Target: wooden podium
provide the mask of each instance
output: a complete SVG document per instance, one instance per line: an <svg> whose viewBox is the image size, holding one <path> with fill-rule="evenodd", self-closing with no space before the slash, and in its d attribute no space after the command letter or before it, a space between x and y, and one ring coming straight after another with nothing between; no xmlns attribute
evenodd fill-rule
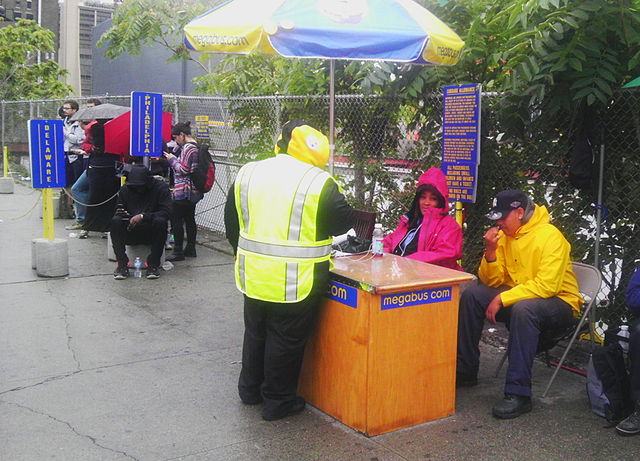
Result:
<svg viewBox="0 0 640 461"><path fill-rule="evenodd" d="M382 258L363 255L336 258L326 301L321 309L317 326L306 348L300 381L300 394L311 404L349 426L367 435L376 435L440 418L453 414L455 403L455 376L459 285L473 279L473 275L386 253Z"/></svg>

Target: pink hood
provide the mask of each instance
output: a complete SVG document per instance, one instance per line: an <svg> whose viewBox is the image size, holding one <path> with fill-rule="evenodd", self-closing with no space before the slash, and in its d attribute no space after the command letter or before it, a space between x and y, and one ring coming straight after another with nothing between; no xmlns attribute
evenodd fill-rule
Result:
<svg viewBox="0 0 640 461"><path fill-rule="evenodd" d="M452 217L448 215L448 189L445 176L439 168L431 168L420 176L417 186L417 192L412 205L414 207L420 195L421 186L430 185L436 188L445 199L444 208L430 208L428 213L423 219L418 236L417 252L406 256L421 261L434 264L453 269L462 270L456 261L462 257L462 232L460 227ZM392 253L408 232L408 217L403 214L396 229L391 233L385 236L383 242L384 251Z"/></svg>
<svg viewBox="0 0 640 461"><path fill-rule="evenodd" d="M443 211L448 213L449 209L449 204L448 187L446 181L446 177L441 169L433 167L425 171L418 179L417 187L418 191L422 185L430 185L436 188L440 194L444 197L444 201L445 205Z"/></svg>

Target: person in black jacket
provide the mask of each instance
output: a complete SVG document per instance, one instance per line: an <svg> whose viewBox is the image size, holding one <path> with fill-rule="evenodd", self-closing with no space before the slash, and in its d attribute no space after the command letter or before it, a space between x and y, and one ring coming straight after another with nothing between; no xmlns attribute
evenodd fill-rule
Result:
<svg viewBox="0 0 640 461"><path fill-rule="evenodd" d="M157 279L159 275L160 258L167 238L168 224L172 202L170 193L166 183L153 177L148 169L142 165L133 165L127 176L127 181L119 190L116 212L111 221L111 236L113 249L117 260L117 267L114 273L114 279L119 280L127 278L129 274L128 266L129 260L125 250L125 244L136 244L151 243L151 251L147 259L146 279Z"/></svg>

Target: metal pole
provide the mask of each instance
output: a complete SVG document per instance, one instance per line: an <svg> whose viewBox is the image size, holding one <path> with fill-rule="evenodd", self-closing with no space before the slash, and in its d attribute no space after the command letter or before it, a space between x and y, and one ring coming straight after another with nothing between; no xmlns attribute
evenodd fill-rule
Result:
<svg viewBox="0 0 640 461"><path fill-rule="evenodd" d="M329 171L332 176L334 172L334 152L335 148L334 144L335 126L335 59L330 59L330 91L329 95L330 99L329 104L329 125L330 123L329 132L330 155L329 162Z"/></svg>
<svg viewBox="0 0 640 461"><path fill-rule="evenodd" d="M600 261L599 255L601 236L602 211L603 193L604 160L605 155L604 132L601 139L598 181L597 205L596 216L596 236L594 252L594 265L598 270ZM597 318L597 302L594 302L592 308L589 313L589 319L591 338L593 343L596 343L595 322Z"/></svg>
<svg viewBox="0 0 640 461"><path fill-rule="evenodd" d="M179 122L179 114L178 97L175 93L173 96L174 100L174 124Z"/></svg>

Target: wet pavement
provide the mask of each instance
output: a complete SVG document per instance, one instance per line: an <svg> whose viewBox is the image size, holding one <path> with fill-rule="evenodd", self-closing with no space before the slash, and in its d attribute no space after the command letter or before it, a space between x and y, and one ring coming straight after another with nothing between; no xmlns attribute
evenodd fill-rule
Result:
<svg viewBox="0 0 640 461"><path fill-rule="evenodd" d="M157 280L133 279L115 281L111 275L116 265L107 259L107 242L94 232L88 240L68 239L70 276L52 279L39 278L31 268L31 238L42 237L42 222L37 211L15 220L35 204L38 194L18 184L14 194L0 196L0 459L5 460L258 460L565 460L637 460L640 452L640 437L621 438L588 408L584 377L562 370L546 399L540 396L552 371L539 361L534 368L534 411L515 420L503 421L492 418L490 409L501 395L505 369L496 379L493 375L502 352L499 347L503 331L490 332L482 345L480 385L458 392L455 416L371 438L361 435L309 405L301 414L275 422L262 421L259 408L242 405L235 394L242 343L242 299L233 282L233 261L225 241L213 235L203 236L197 258L178 263ZM56 237L67 237L69 220L56 220ZM425 331L425 348L430 337Z"/></svg>

